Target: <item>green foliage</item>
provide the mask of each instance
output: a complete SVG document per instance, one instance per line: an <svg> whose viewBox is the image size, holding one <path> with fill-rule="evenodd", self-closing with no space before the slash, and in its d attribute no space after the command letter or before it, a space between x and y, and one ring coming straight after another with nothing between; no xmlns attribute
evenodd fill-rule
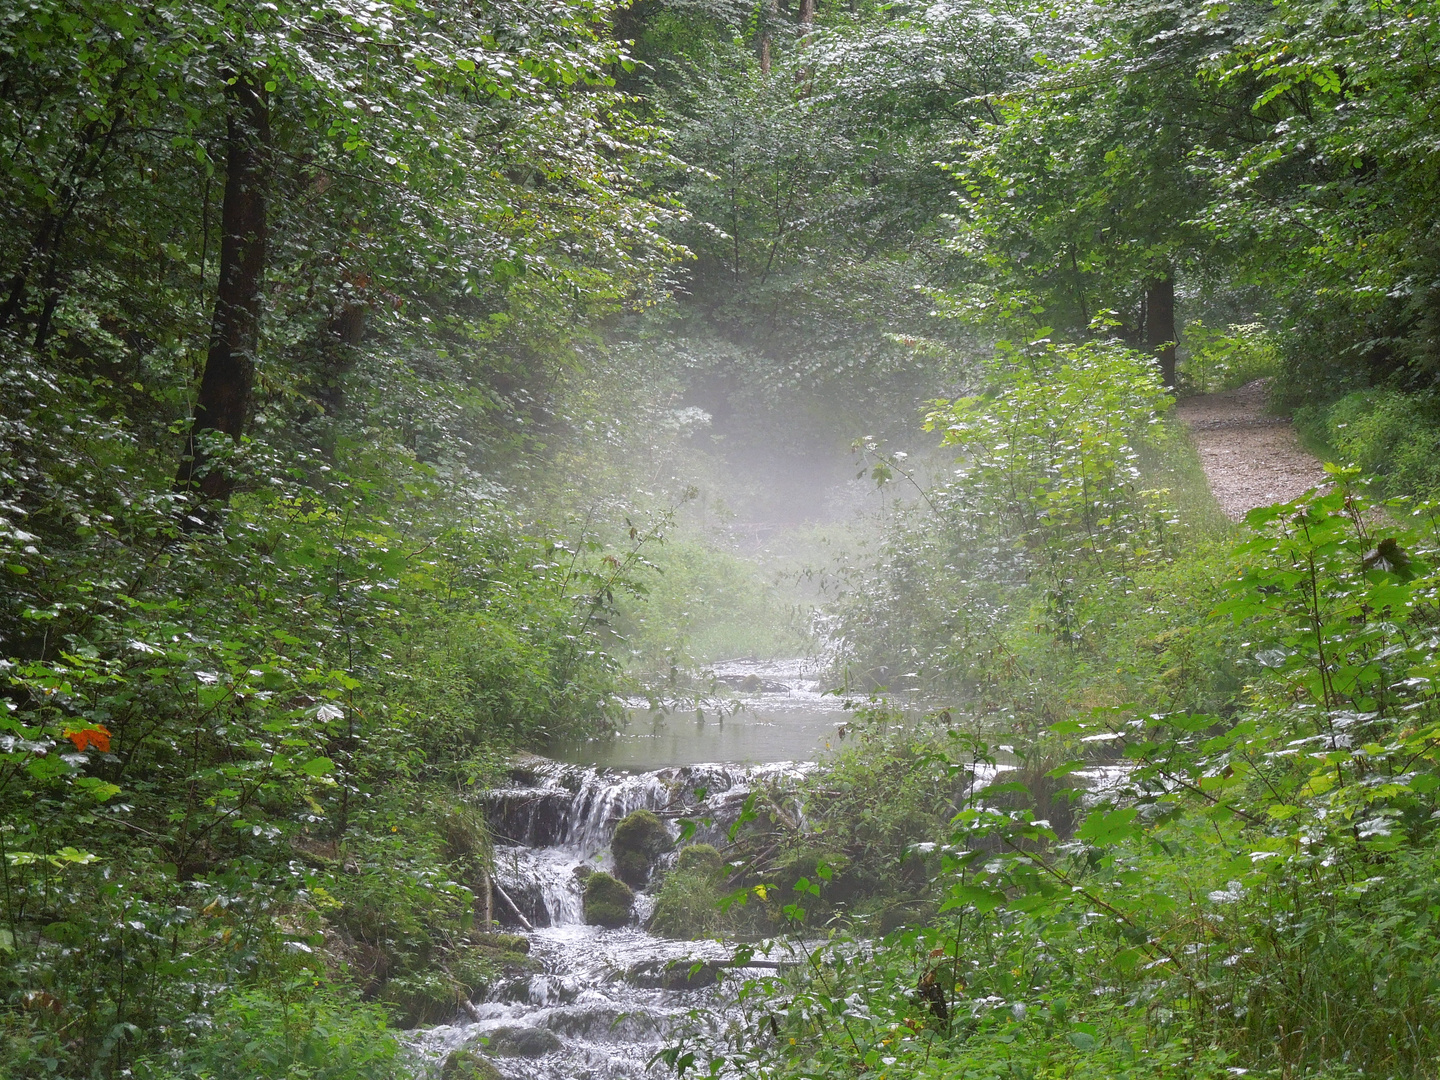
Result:
<svg viewBox="0 0 1440 1080"><path fill-rule="evenodd" d="M772 1049L698 1042L694 1050L767 1075L862 1075L880 1064L900 1075L1004 1076L1062 1068L1067 1075L1152 1075L1167 1063L1189 1075L1221 1075L1236 1067L1329 1075L1433 1076L1439 971L1428 943L1434 911L1440 757L1433 688L1435 557L1440 547L1436 508L1383 515L1354 486L1354 474L1336 471L1336 490L1298 503L1253 512L1228 561L1202 564L1221 602L1204 604L1196 630L1247 659L1250 683L1223 714L1119 705L1075 709L1038 729L1015 771L993 771L998 749L945 715L932 727L877 726L811 781L806 830L780 830L783 852L759 868L762 892L789 886L785 917L812 927L831 920L858 875L888 871L896 901L908 891L892 883L914 859L911 909L895 932L867 951L844 933L803 957L793 974L747 983L752 1025L779 1024ZM1089 769L1123 763L1075 807L1073 830L1063 820ZM784 868L809 861L817 871L792 881Z"/></svg>
<svg viewBox="0 0 1440 1080"><path fill-rule="evenodd" d="M1352 393L1326 406L1303 406L1295 416L1297 426L1341 461L1358 468L1363 475L1376 477L1377 484L1385 494L1431 498L1440 488L1440 463L1437 459L1437 413L1429 396L1410 395L1393 390L1378 389Z"/></svg>
<svg viewBox="0 0 1440 1080"><path fill-rule="evenodd" d="M1138 491L1140 445L1163 434L1158 420L1170 403L1145 358L1109 344L1056 345L1045 342L1027 355L1013 350L1014 369L995 395L940 402L926 420L926 430L943 432L943 446L959 448L963 465L958 486L973 494L979 514L1003 515L1001 527L1025 547L1043 554L1045 576L1056 581L1084 572L1123 575L1147 558L1149 548L1160 541L1165 518L1155 493Z"/></svg>
<svg viewBox="0 0 1440 1080"><path fill-rule="evenodd" d="M1147 359L1112 342L1061 346L1043 339L1021 349L1006 346L1009 365L997 370L992 393L936 404L926 424L962 453L953 479L931 490L907 523L890 537L881 559L871 574L854 582L839 624L851 676L865 685L981 692L989 682L1015 683L1010 674L1032 657L1047 666L1066 662L1053 658L1053 644L1090 655L1104 652L1112 597L1161 567L1182 536L1169 485L1179 447L1161 419L1169 404Z"/></svg>
<svg viewBox="0 0 1440 1080"><path fill-rule="evenodd" d="M585 920L588 924L610 927L624 926L630 921L634 900L633 890L624 882L606 872L598 871L593 873L586 879L583 898Z"/></svg>
<svg viewBox="0 0 1440 1080"><path fill-rule="evenodd" d="M216 1003L212 1021L174 1067L150 1071L142 1066L141 1075L161 1080L231 1076L270 1080L388 1080L407 1067L408 1052L387 1026L381 1009L348 1001L324 989L278 996L260 990L231 992Z"/></svg>
<svg viewBox="0 0 1440 1080"><path fill-rule="evenodd" d="M644 598L623 606L616 625L630 646L637 670L665 675L674 667L690 672L707 663L740 656L770 657L803 654L808 643L806 628L800 625L799 613L784 603L784 595L754 562L715 548L714 544L688 539L669 540L651 559L657 574L648 582Z"/></svg>
<svg viewBox="0 0 1440 1080"><path fill-rule="evenodd" d="M721 910L722 886L726 873L724 857L710 844L691 844L681 850L674 866L665 874L657 894L655 907L648 926L651 931L668 937L698 939L715 936L727 929L730 921Z"/></svg>
<svg viewBox="0 0 1440 1080"><path fill-rule="evenodd" d="M1179 369L1181 392L1205 394L1234 389L1261 378L1273 378L1281 372L1281 361L1279 351L1265 326L1259 323L1232 324L1223 330L1207 326L1199 318L1186 323L1181 343L1183 353Z"/></svg>

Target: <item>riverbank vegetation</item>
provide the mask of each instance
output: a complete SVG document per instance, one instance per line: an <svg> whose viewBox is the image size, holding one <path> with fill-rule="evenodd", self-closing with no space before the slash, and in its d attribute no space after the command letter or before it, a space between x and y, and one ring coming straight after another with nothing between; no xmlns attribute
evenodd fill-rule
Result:
<svg viewBox="0 0 1440 1080"><path fill-rule="evenodd" d="M415 1068L395 1030L448 1017L499 971L525 969L524 941L490 931L490 839L474 799L512 751L621 723L626 696L704 697L703 665L732 652L787 652L822 631L838 644L836 680L859 698L886 686L936 706L922 726L867 704L835 759L780 805L751 807L720 867L702 850L659 893L669 927L837 935L791 977L752 983L742 1043L677 1049L664 1064L778 1076L1435 1076L1440 980L1434 959L1435 875L1435 443L1435 5L1356 0L872 3L220 4L35 0L0 11L0 1069L6 1077L392 1077ZM1214 510L1169 400L1258 378L1339 469L1333 492L1232 525Z"/></svg>

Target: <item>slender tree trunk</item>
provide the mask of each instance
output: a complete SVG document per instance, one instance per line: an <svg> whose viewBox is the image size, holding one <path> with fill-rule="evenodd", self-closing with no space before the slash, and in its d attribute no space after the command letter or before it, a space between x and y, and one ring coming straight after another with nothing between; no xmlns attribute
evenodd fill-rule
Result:
<svg viewBox="0 0 1440 1080"><path fill-rule="evenodd" d="M367 311L367 306L356 302L347 302L332 317L321 332L320 353L320 370L315 392L328 417L338 415L343 405L343 377L354 365L357 347L363 338Z"/></svg>
<svg viewBox="0 0 1440 1080"><path fill-rule="evenodd" d="M1168 271L1164 276L1155 278L1147 283L1144 305L1144 328L1145 350L1158 357L1164 384L1173 390L1176 385L1176 340L1174 277Z"/></svg>
<svg viewBox="0 0 1440 1080"><path fill-rule="evenodd" d="M769 0L766 7L760 45L760 63L762 74L769 74L772 68L772 27L778 16L778 0Z"/></svg>
<svg viewBox="0 0 1440 1080"><path fill-rule="evenodd" d="M208 351L190 433L177 476L178 490L195 492L207 499L227 499L233 487L233 478L223 466L212 468L206 459L200 434L214 430L240 442L251 404L259 330L263 278L267 257L267 194L270 138L268 106L262 90L249 75L241 75L228 90L227 152L217 289Z"/></svg>
<svg viewBox="0 0 1440 1080"><path fill-rule="evenodd" d="M800 25L799 46L802 51L807 48L814 30L816 7L816 0L801 0L800 13ZM807 64L798 74L801 85L801 95L807 97L811 94L813 79L813 69Z"/></svg>

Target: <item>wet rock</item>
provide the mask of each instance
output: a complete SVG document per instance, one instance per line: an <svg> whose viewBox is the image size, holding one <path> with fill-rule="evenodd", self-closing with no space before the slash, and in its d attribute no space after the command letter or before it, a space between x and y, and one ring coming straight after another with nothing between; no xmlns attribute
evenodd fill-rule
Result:
<svg viewBox="0 0 1440 1080"><path fill-rule="evenodd" d="M588 864L582 864L575 867L572 872L575 878L582 882L587 881L591 875L596 872L594 867Z"/></svg>
<svg viewBox="0 0 1440 1080"><path fill-rule="evenodd" d="M482 1055L470 1048L460 1048L450 1053L446 1058L441 1071L441 1080L503 1080L502 1075L495 1066Z"/></svg>
<svg viewBox="0 0 1440 1080"><path fill-rule="evenodd" d="M585 920L587 924L614 928L626 925L630 919L634 902L634 894L628 885L608 873L596 871L587 879L583 899Z"/></svg>
<svg viewBox="0 0 1440 1080"><path fill-rule="evenodd" d="M727 965L727 961L711 959L705 960L680 959L668 961L659 960L642 962L631 967L626 974L627 981L638 988L674 990L698 989L714 985Z"/></svg>
<svg viewBox="0 0 1440 1080"><path fill-rule="evenodd" d="M646 884L655 861L673 847L673 841L663 822L651 811L641 808L628 815L617 825L611 844L611 849L618 877L633 888L641 888Z"/></svg>
<svg viewBox="0 0 1440 1080"><path fill-rule="evenodd" d="M755 674L750 674L742 679L738 685L738 689L743 692L752 693L761 692L765 685L764 680Z"/></svg>
<svg viewBox="0 0 1440 1080"><path fill-rule="evenodd" d="M488 1047L491 1053L499 1056L537 1058L560 1049L562 1041L552 1032L542 1028L519 1026L503 1026L490 1031Z"/></svg>
<svg viewBox="0 0 1440 1080"><path fill-rule="evenodd" d="M510 903L503 901L497 893L494 903L494 912L497 922L503 926L519 928L523 925L509 905L513 903L533 928L550 926L550 915L545 900L543 884L537 880L511 880L502 885Z"/></svg>
<svg viewBox="0 0 1440 1080"><path fill-rule="evenodd" d="M671 1017L639 1008L598 1007L592 1004L581 1006L562 1007L550 1010L540 1021L545 1027L567 1038L590 1043L618 1043L629 1042L644 1043L666 1030Z"/></svg>
<svg viewBox="0 0 1440 1080"><path fill-rule="evenodd" d="M489 827L498 840L530 847L545 847L563 842L567 838L575 795L569 791L551 787L527 787L487 791L481 797Z"/></svg>

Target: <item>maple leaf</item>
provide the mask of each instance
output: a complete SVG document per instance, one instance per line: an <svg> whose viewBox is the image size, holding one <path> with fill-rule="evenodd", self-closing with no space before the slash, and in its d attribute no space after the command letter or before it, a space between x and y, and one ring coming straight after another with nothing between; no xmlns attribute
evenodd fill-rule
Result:
<svg viewBox="0 0 1440 1080"><path fill-rule="evenodd" d="M103 753L108 753L110 749L110 731L102 725L94 725L83 729L66 729L63 735L74 743L78 751L84 752L88 747L93 746Z"/></svg>

